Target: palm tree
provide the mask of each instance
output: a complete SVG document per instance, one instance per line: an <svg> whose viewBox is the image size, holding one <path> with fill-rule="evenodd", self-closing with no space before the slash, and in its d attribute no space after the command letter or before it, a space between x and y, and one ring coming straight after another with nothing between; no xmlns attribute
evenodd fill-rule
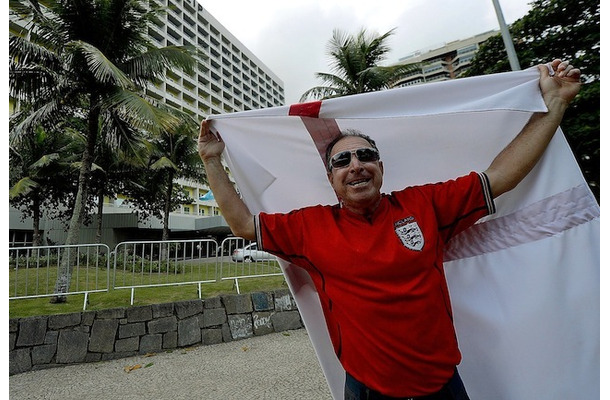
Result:
<svg viewBox="0 0 610 400"><path fill-rule="evenodd" d="M96 210L96 230L95 243L102 243L102 227L105 197L113 199L120 194L124 194L127 187L138 185L137 181L146 165L147 141L143 138L132 143L127 146L123 142L121 145L113 144L105 138L105 132L101 132L92 169L91 182L92 193L97 201ZM135 132L133 137L139 137Z"/></svg>
<svg viewBox="0 0 610 400"><path fill-rule="evenodd" d="M323 99L388 89L398 80L416 69L415 65L406 65L384 66L379 65L386 57L390 49L387 44L388 38L394 33L393 29L379 36L368 34L364 28L357 35L351 36L339 30L334 30L332 38L328 45L328 54L331 59L332 73L316 73L316 77L324 81L328 85L315 87L306 91L301 97L300 102L305 101L310 98L317 99Z"/></svg>
<svg viewBox="0 0 610 400"><path fill-rule="evenodd" d="M33 133L20 141L9 141L9 201L11 205L21 210L24 215L32 216L33 246L42 246L42 239L40 231L40 223L43 207L69 201L73 192L71 163L73 156L82 142L76 133L68 129L66 130L50 132L38 127Z"/></svg>
<svg viewBox="0 0 610 400"><path fill-rule="evenodd" d="M185 47L171 47L157 48L149 41L148 24L156 21L161 9L152 2L136 0L44 0L9 0L10 13L19 17L28 24L29 38L10 34L9 39L9 82L10 95L19 100L30 102L35 109L28 118L14 127L12 134L16 136L29 134L34 126L53 126L63 119L77 115L86 121L85 137L86 143L81 159L77 193L67 235L66 244L77 244L81 225L86 211L85 206L89 193L89 179L100 132L105 132L105 138L114 144L134 140L132 133L143 130L151 132L168 129L179 122L178 118L155 105L143 96L145 86L163 77L167 68L179 67L191 72L195 62L193 50ZM56 294L67 293L71 271L67 262L61 265L56 286ZM65 296L59 296L54 300L65 301Z"/></svg>
<svg viewBox="0 0 610 400"><path fill-rule="evenodd" d="M197 131L197 124L193 121L186 121L175 129L166 131L156 136L151 142L152 148L150 168L157 178L157 187L163 188L162 199L162 209L163 228L162 241L169 240L169 213L182 203L189 197L175 195L177 188L174 183L176 179L181 178L200 180L203 175L202 166L197 150L193 143L196 139Z"/></svg>

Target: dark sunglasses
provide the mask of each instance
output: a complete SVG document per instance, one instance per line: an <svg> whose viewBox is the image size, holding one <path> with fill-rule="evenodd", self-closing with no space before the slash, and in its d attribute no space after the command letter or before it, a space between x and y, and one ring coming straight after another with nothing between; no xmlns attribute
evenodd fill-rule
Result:
<svg viewBox="0 0 610 400"><path fill-rule="evenodd" d="M329 161L328 167L329 171L333 168L343 168L348 166L351 162L352 153L354 154L359 161L365 163L374 162L379 160L380 158L379 152L373 148L361 148L354 150L349 150L340 152L334 155Z"/></svg>

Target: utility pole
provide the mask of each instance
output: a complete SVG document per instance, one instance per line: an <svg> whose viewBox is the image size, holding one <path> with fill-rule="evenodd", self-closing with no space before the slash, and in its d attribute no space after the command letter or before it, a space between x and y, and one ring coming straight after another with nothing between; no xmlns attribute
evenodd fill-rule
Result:
<svg viewBox="0 0 610 400"><path fill-rule="evenodd" d="M500 26L501 32L508 57L511 68L514 71L521 70L520 66L508 28L506 25L500 5L498 0L492 0L498 20Z"/></svg>

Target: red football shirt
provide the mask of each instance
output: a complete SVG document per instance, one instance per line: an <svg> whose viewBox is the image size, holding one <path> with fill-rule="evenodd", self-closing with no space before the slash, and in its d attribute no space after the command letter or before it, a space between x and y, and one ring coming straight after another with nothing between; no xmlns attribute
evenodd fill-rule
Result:
<svg viewBox="0 0 610 400"><path fill-rule="evenodd" d="M486 175L474 173L447 182L411 187L384 196L370 220L337 205L308 207L285 214L259 214L256 218L257 240L261 248L307 270L316 285L335 352L346 371L367 386L384 394L397 397L418 396L436 392L448 381L461 359L453 324L451 306L443 268L443 247L451 237L475 223L480 218L495 211Z"/></svg>

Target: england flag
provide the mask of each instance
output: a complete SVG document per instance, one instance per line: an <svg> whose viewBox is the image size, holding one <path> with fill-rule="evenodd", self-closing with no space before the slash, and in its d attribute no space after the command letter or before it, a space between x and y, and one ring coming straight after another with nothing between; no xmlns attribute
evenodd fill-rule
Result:
<svg viewBox="0 0 610 400"><path fill-rule="evenodd" d="M515 400L598 399L600 394L600 208L588 187L560 128L537 166L514 190L495 199L497 212L479 221L476 225L455 237L446 247L445 270L451 294L455 325L463 358L458 368L472 400ZM212 132L219 132L226 144L224 156L244 200L251 212L284 212L311 205L337 203L321 157L324 147L342 129L354 127L376 140L384 165L384 184L381 191L387 193L408 186L449 180L473 171L484 171L496 155L517 135L533 113L547 111L538 87L539 71L532 69L428 84L281 107L210 116ZM315 287L305 270L282 261L281 266L298 306L334 399L342 399L345 374L333 351Z"/></svg>

